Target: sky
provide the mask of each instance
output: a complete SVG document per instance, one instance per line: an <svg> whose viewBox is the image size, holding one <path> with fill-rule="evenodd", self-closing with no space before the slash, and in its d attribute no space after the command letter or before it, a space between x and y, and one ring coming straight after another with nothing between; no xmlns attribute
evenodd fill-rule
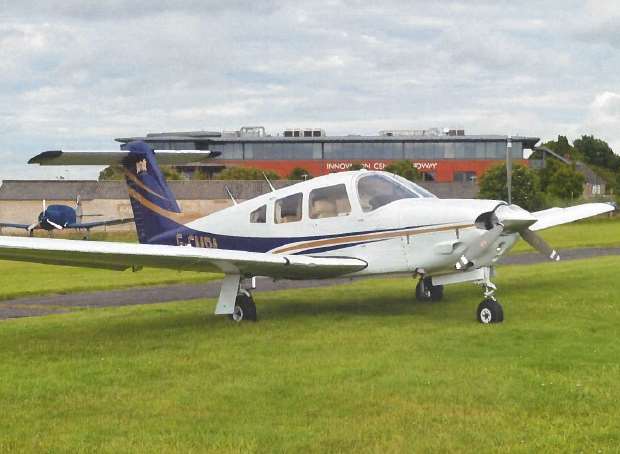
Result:
<svg viewBox="0 0 620 454"><path fill-rule="evenodd" d="M49 178L96 178L100 168L40 167L26 164L27 158L47 149L118 149L115 137L144 135L148 132L204 130L234 130L245 125L263 125L272 135L290 127L318 127L330 134L375 134L382 129L464 128L468 134L532 135L548 141L563 133L571 140L588 133L608 141L614 150L620 153L620 1L608 1L396 1L368 2L328 0L324 1L158 0L139 1L27 0L0 0L0 179Z"/></svg>

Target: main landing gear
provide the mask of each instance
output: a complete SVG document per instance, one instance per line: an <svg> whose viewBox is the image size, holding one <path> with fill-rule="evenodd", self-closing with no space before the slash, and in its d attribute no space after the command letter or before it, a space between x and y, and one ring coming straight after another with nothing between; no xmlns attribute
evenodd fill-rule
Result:
<svg viewBox="0 0 620 454"><path fill-rule="evenodd" d="M240 289L235 301L235 305L233 311L230 315L231 320L236 322L240 322L244 320L257 321L257 312L255 303L251 294L248 290Z"/></svg>
<svg viewBox="0 0 620 454"><path fill-rule="evenodd" d="M443 285L433 285L431 277L426 277L420 279L417 284L415 292L416 300L421 301L440 301L443 297Z"/></svg>

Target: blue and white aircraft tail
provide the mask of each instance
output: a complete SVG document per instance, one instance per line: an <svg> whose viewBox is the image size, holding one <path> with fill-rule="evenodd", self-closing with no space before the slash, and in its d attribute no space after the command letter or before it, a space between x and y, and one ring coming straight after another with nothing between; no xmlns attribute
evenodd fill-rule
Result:
<svg viewBox="0 0 620 454"><path fill-rule="evenodd" d="M139 241L145 244L168 244L182 226L180 219L181 210L157 163L154 152L149 145L143 142L130 142L126 148L128 152L122 161L125 173L125 179L127 184Z"/></svg>

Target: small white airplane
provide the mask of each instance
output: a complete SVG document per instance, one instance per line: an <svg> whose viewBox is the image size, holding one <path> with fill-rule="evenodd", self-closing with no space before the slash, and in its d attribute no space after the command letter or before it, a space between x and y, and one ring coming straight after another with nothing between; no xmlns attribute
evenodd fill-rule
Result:
<svg viewBox="0 0 620 454"><path fill-rule="evenodd" d="M115 269L150 267L225 273L214 314L229 315L234 321L257 320L256 309L251 293L253 277L265 276L277 279L309 279L409 273L418 280L415 296L421 300L441 300L445 284L473 282L483 286L484 298L477 308L477 320L485 324L503 322L503 309L494 295L496 288L491 280L496 262L521 238L552 260L559 260L559 255L538 236L535 231L612 211L615 207L602 203L590 203L567 208L557 208L531 213L517 206L494 200L439 199L418 185L390 173L361 170L326 175L277 190L244 202L235 205L184 224L181 211L158 166L155 152L145 142L131 142L125 151L97 152L48 151L33 158L28 162L49 165L123 164L140 244L36 238L0 237L0 259ZM160 163L194 162L217 155L207 151L183 151L179 152L156 152Z"/></svg>

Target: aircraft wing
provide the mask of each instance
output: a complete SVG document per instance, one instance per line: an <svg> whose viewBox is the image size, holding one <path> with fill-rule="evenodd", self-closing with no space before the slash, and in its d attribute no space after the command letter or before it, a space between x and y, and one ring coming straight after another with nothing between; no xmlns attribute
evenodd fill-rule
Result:
<svg viewBox="0 0 620 454"><path fill-rule="evenodd" d="M565 208L554 208L530 213L538 220L528 228L533 231L541 230L582 219L594 216L613 211L615 209L612 205L604 203L589 203Z"/></svg>
<svg viewBox="0 0 620 454"><path fill-rule="evenodd" d="M0 222L0 228L5 227L14 228L18 228L28 230L30 226L30 224L26 224L8 223L4 223Z"/></svg>
<svg viewBox="0 0 620 454"><path fill-rule="evenodd" d="M119 219L105 220L99 221L85 222L69 224L64 227L67 228L74 228L78 229L81 228L89 229L94 227L103 226L119 225L122 224L134 222L134 218L121 218Z"/></svg>
<svg viewBox="0 0 620 454"><path fill-rule="evenodd" d="M209 272L221 272L229 274L240 274L244 276L266 276L285 279L331 278L336 277L364 269L368 264L362 260L350 258L317 257L297 255L286 255L217 249L212 249L178 246L69 240L59 239L14 237L0 236L0 259L50 264L123 270L132 267L150 267Z"/></svg>

